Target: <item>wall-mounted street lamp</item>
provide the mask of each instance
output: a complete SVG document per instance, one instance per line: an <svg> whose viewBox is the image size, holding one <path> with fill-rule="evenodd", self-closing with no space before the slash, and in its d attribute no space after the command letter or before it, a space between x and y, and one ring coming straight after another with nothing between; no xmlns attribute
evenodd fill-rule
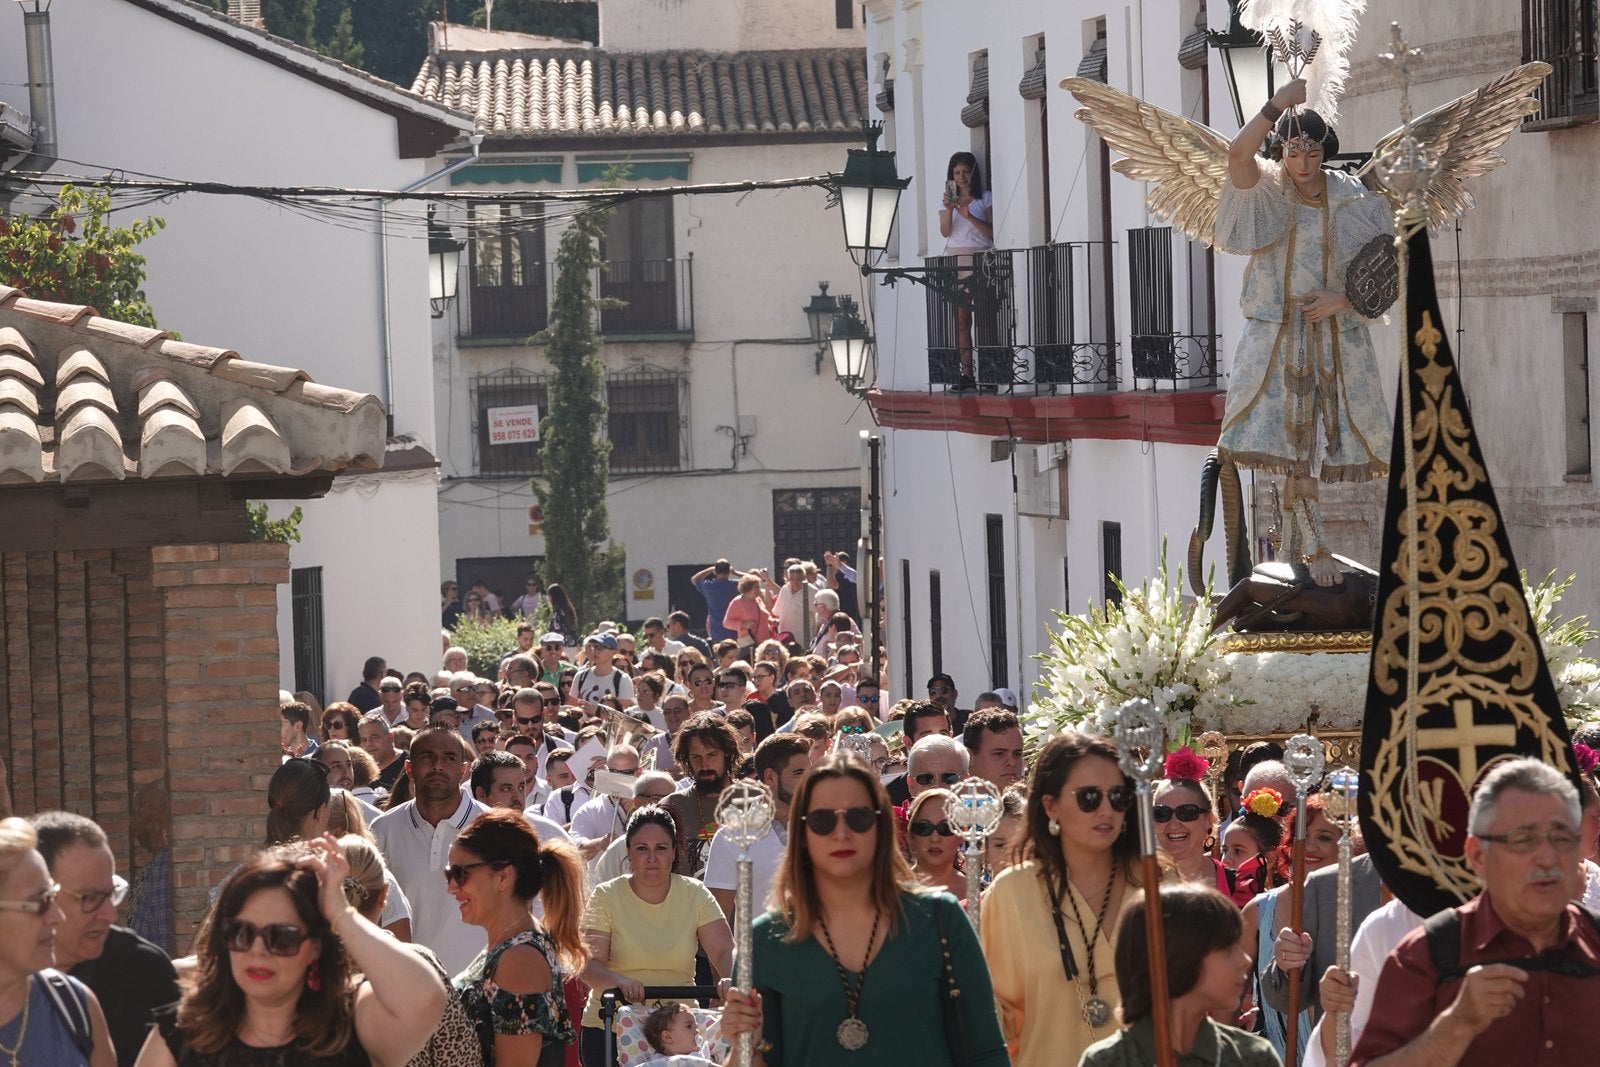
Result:
<svg viewBox="0 0 1600 1067"><path fill-rule="evenodd" d="M842 297L843 307L834 319L829 331L827 346L832 357L836 376L846 390L856 396L864 396L870 379L869 370L876 343L862 320L855 312L854 302Z"/></svg>
<svg viewBox="0 0 1600 1067"><path fill-rule="evenodd" d="M1287 66L1278 58L1259 32L1245 28L1240 21L1238 0L1230 0L1230 22L1227 31L1210 31L1207 36L1211 45L1219 51L1230 97L1238 125L1242 129L1249 117L1254 115L1276 90L1290 80Z"/></svg>
<svg viewBox="0 0 1600 1067"><path fill-rule="evenodd" d="M457 294L460 255L465 243L455 239L449 228L434 219L434 209L430 206L428 216L429 254L429 295L433 318L441 318Z"/></svg>

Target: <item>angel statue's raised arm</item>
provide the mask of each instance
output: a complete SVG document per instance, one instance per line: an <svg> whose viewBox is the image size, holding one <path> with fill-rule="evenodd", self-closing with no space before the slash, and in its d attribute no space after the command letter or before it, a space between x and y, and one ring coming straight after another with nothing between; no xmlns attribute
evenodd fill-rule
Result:
<svg viewBox="0 0 1600 1067"><path fill-rule="evenodd" d="M1321 587L1341 582L1340 568L1323 539L1318 506L1318 483L1372 479L1387 474L1392 418L1382 390L1368 323L1383 314L1395 300L1394 204L1355 177L1327 166L1338 150L1337 133L1317 112L1305 107L1306 82L1297 78L1280 87L1231 142L1215 131L1099 83L1073 77L1061 83L1083 105L1076 114L1123 156L1112 167L1132 179L1152 183L1149 206L1190 237L1248 258L1240 300L1246 321L1232 361L1218 449L1223 461L1285 477L1283 557ZM1414 124L1432 134L1443 165L1428 199L1433 226L1464 213L1471 201L1460 183L1504 162L1495 153L1526 111L1527 95L1549 68L1530 63L1428 114Z"/></svg>

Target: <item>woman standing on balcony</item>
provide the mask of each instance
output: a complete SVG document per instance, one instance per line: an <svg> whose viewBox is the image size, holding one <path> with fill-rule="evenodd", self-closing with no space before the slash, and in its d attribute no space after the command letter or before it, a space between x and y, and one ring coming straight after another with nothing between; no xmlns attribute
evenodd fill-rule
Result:
<svg viewBox="0 0 1600 1067"><path fill-rule="evenodd" d="M943 201L939 216L940 232L947 240L945 255L956 256L962 277L970 275L976 254L993 248L992 194L985 189L976 158L972 152L956 152L950 157ZM959 374L958 390L976 389L974 370L971 309L959 306L956 313Z"/></svg>

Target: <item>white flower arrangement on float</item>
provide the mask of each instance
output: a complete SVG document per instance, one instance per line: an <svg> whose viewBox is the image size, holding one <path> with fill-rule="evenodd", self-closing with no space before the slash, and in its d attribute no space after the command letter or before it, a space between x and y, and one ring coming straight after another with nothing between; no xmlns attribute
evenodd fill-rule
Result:
<svg viewBox="0 0 1600 1067"><path fill-rule="evenodd" d="M1600 635L1583 615L1567 618L1556 615L1555 608L1576 577L1570 575L1564 580L1556 582L1553 570L1537 585L1529 586L1527 572L1521 574L1523 586L1561 706L1570 725L1574 727L1587 722L1600 721L1600 664L1584 652L1584 646Z"/></svg>
<svg viewBox="0 0 1600 1067"><path fill-rule="evenodd" d="M1220 635L1211 635L1210 589L1204 601L1184 603L1181 572L1169 582L1164 559L1159 575L1134 591L1121 586L1123 603L1080 615L1056 614L1060 629L1049 631L1050 648L1039 656L1044 669L1023 726L1029 749L1034 750L1064 728L1109 737L1118 707L1137 696L1150 699L1164 716L1171 750L1188 743L1199 732L1216 729L1235 737L1302 730L1312 705L1317 706L1319 730L1359 730L1365 707L1370 660L1367 652L1220 652ZM1585 644L1600 635L1581 616L1565 620L1554 609L1573 579L1557 582L1552 574L1536 585L1523 584L1562 707L1571 725L1600 721L1600 664L1583 652Z"/></svg>
<svg viewBox="0 0 1600 1067"><path fill-rule="evenodd" d="M1044 668L1024 721L1025 740L1031 751L1066 728L1109 737L1120 705L1133 698L1149 698L1164 719L1170 749L1186 744L1195 732L1223 727L1228 710L1240 703L1229 684L1231 671L1211 632L1210 587L1204 601L1184 603L1181 567L1174 581L1168 579L1164 556L1159 574L1135 590L1116 582L1122 602L1076 615L1056 612L1059 629L1047 629L1050 647L1038 656Z"/></svg>

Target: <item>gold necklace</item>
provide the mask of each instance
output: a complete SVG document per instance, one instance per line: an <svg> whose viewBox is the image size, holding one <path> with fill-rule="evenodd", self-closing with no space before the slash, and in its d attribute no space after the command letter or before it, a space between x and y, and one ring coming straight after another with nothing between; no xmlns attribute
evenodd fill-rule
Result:
<svg viewBox="0 0 1600 1067"><path fill-rule="evenodd" d="M20 1054L24 1041L29 1018L29 1009L31 1005L31 974L24 982L24 1004L21 1014L21 1021L15 1046L9 1049L0 1044L0 1052L9 1057L11 1067L20 1067Z"/></svg>

